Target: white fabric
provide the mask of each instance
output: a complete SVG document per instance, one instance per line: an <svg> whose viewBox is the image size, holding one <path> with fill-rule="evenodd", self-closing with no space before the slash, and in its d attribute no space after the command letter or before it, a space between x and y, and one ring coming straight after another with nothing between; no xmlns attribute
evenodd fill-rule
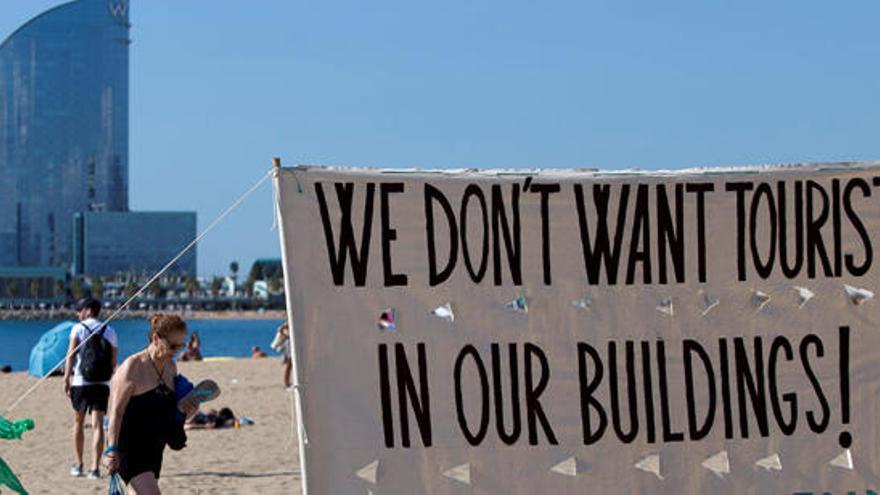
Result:
<svg viewBox="0 0 880 495"><path fill-rule="evenodd" d="M85 340L85 338L93 332L98 330L103 322L94 318L90 318L78 323L71 328L70 339L74 339L77 345ZM100 384L109 385L110 381L98 382L91 382L84 379L80 370L80 354L78 351L74 359L73 376L70 386L80 386L96 384ZM118 342L117 335L114 329L108 325L104 331L103 338L113 345L114 348L118 348Z"/></svg>
<svg viewBox="0 0 880 495"><path fill-rule="evenodd" d="M289 337L283 335L279 332L276 332L276 334L271 344L270 343L270 348L279 353L286 358L290 358L290 342Z"/></svg>
<svg viewBox="0 0 880 495"><path fill-rule="evenodd" d="M280 170L276 175L287 301L303 428L311 440L302 450L305 483L312 493L463 493L465 479L474 493L700 493L725 494L865 491L879 478L880 303L875 299L852 301L843 284L876 292L880 286L880 205L880 162L851 167L827 165L673 174L529 173L401 173L313 167ZM448 280L429 285L425 204L428 184L441 191L459 221L466 189L475 186L486 196L489 228L484 232L478 200L470 199L467 225L449 229L439 202L433 208L437 271L443 270L450 251L450 232L469 241L466 248L459 241L457 263ZM716 401L710 431L698 440L689 435L684 342L702 345L714 370ZM804 248L801 271L791 276L782 273L778 243L772 273L761 277L753 264L753 250L766 261L771 230L778 236L783 226L768 222L768 190L778 206L778 185L786 187L787 265L792 265L794 244L822 243L833 271L839 255L841 273L827 276L819 255ZM597 281L588 281L575 187L581 186L590 245L596 243L597 197L607 188L609 243L622 238L616 283L610 283L604 262ZM600 441L584 445L578 343L590 344L601 357L605 372L592 398L602 404L608 423ZM530 444L524 381L524 346L539 346L546 355L550 374L539 400L559 441L552 445L537 421L537 445ZM616 382L624 432L630 430L625 342L634 342L638 436L623 443L611 426L609 346L616 345ZM672 225L682 209L685 281L676 281L669 241L665 243L667 281L659 281L658 186L663 184ZM493 188L500 187L507 224L511 223L511 189L519 185L522 283L513 283L504 233L492 229ZM517 344L520 437L509 445L498 435L491 344L499 344L504 429L512 431L509 344ZM462 403L472 433L480 428L482 393L473 358L465 359L458 400L453 372L457 356L471 344L485 367L488 389L486 434L480 445L471 445L462 434L456 402ZM398 345L405 353L417 396L420 376L427 376L432 444L424 446L408 390L397 385ZM713 187L705 196L705 282L698 279L696 194L683 191L681 205L676 204L676 185ZM530 174L534 185L560 184L560 191L548 197L552 284L544 282L541 197L525 185ZM770 427L763 436L746 385L738 385L736 368L755 374L756 354L762 365L760 388ZM696 426L706 418L708 380L700 357L691 353ZM840 372L841 327L849 327L849 419L843 420ZM744 211L747 233L754 213L756 246L743 242L748 279L738 279L738 211ZM342 284L334 282L324 218L329 216L334 252L346 257ZM850 217L856 215L871 242L872 267L862 275L849 274L847 266L865 263L866 247ZM770 400L777 398L783 420L789 421L790 405L783 394L796 394L796 432L782 432ZM549 469L572 455L590 468L582 477L559 476ZM780 336L791 342L791 358L777 348L775 393L770 393L770 344ZM461 254L467 249L477 270L485 232L488 247L485 277L475 283ZM657 344L664 343L668 417L661 416ZM636 261L632 283L625 282L632 251L651 257L651 282L643 281L645 265ZM784 457L785 470L768 472L753 465L772 451ZM375 487L355 474L373 460L380 466ZM396 333L379 330L379 318L388 307L395 310ZM657 437L647 440L645 388L653 392L651 421ZM351 222L354 249L339 250L341 225ZM382 399L382 349L386 350L390 400ZM448 301L455 310L454 322L439 318L431 311ZM720 340L725 342L728 391L722 393ZM744 207L738 209L736 183L752 183ZM383 403L393 423L393 445L386 447ZM652 382L646 388L641 343L647 344ZM647 243L635 228L635 211L646 215ZM406 408L410 445L402 445L401 402ZM363 284L355 285L352 258L365 265ZM816 296L804 306L793 287L808 287ZM626 211L616 236L623 187L629 185ZM407 275L407 285L387 286L388 273ZM807 417L828 418L823 431L811 431ZM368 212L371 236L366 257L361 241ZM504 305L523 297L528 311L510 311ZM824 217L820 241L806 224ZM851 432L854 469L847 454L843 432ZM796 203L802 209L800 238L794 235ZM425 373L419 373L417 346L425 347ZM684 440L664 439L664 422ZM825 193L813 193L809 212L806 191L817 184ZM499 251L501 282L495 283L495 251ZM758 207L751 206L759 184L765 192ZM637 205L640 186L648 186L647 200ZM734 338L744 346L739 361L735 362ZM813 388L822 386L827 415ZM724 417L730 418L732 437L726 436ZM341 214L344 202L352 205L350 217ZM808 339L821 338L821 352ZM814 259L814 273L807 272L808 259ZM721 395L730 397L726 414ZM533 359L535 378L541 365ZM815 376L809 380L805 361ZM753 344L763 338L760 352Z"/></svg>

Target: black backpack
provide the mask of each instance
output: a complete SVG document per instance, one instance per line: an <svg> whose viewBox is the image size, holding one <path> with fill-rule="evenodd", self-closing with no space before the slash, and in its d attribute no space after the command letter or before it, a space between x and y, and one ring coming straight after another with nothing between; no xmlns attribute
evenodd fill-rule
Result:
<svg viewBox="0 0 880 495"><path fill-rule="evenodd" d="M80 372L85 380L91 382L100 382L107 381L111 378L113 371L113 353L112 344L103 337L106 326L106 324L102 324L98 330L92 332L79 350L80 358ZM86 328L91 330L88 326L83 323Z"/></svg>

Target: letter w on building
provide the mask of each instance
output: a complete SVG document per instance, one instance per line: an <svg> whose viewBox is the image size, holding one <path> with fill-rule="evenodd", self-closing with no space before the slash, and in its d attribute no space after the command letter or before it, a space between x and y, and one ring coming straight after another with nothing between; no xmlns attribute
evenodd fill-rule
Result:
<svg viewBox="0 0 880 495"><path fill-rule="evenodd" d="M114 1L110 0L112 1L108 1L108 8L111 14L115 17L123 17L127 16L128 4L127 0L118 1Z"/></svg>

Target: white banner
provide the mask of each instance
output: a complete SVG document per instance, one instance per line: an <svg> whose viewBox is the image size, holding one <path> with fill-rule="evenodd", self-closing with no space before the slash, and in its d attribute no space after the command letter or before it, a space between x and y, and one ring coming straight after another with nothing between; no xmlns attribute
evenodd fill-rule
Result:
<svg viewBox="0 0 880 495"><path fill-rule="evenodd" d="M292 317L307 490L320 494L507 493L863 493L880 488L880 400L880 343L877 258L874 247L880 246L880 167L864 163L853 166L810 166L615 174L581 171L409 172L306 167L279 170L276 177L289 309Z"/></svg>

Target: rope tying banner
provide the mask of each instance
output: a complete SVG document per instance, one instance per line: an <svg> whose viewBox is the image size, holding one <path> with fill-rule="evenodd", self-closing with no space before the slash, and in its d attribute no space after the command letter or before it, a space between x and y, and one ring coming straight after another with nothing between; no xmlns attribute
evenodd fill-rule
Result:
<svg viewBox="0 0 880 495"><path fill-rule="evenodd" d="M225 209L204 229L176 255L119 307L104 323L108 323L114 319L123 311L155 281L186 253L191 249L209 232L230 213L235 209L249 196L254 192L268 179L273 175L271 170L260 178L257 182ZM28 396L35 390L53 373L64 364L69 356L73 356L96 333L92 333L82 341L61 360L3 411L3 415L7 415L13 410Z"/></svg>

